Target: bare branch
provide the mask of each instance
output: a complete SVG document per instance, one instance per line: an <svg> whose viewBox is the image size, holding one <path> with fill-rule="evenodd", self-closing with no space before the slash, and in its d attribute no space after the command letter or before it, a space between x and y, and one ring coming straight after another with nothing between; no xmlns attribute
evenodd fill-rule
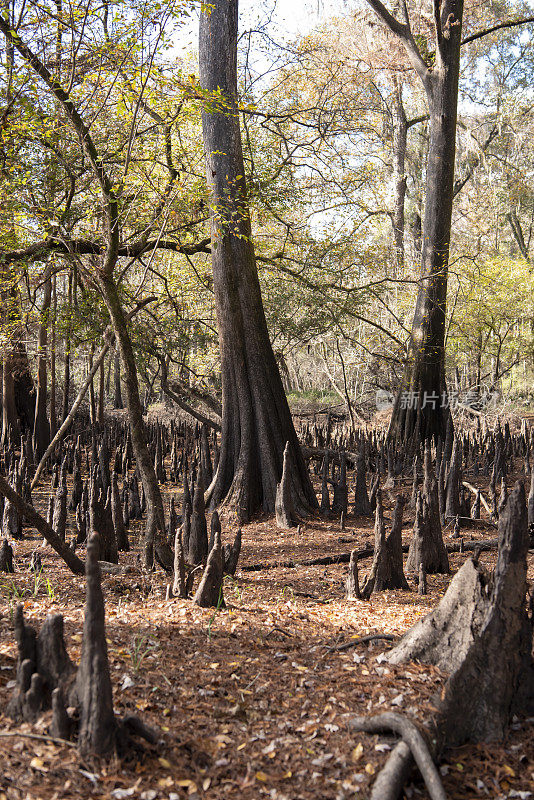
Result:
<svg viewBox="0 0 534 800"><path fill-rule="evenodd" d="M497 24L489 28L479 31L464 38L461 42L461 46L477 40L486 36L498 30L511 28L534 22L534 16L530 16L519 20L514 20Z"/></svg>
<svg viewBox="0 0 534 800"><path fill-rule="evenodd" d="M431 92L431 72L428 66L424 60L418 48L412 35L409 23L402 24L394 17L390 13L380 0L367 0L368 3L391 31L399 38L404 47L412 65L419 76L427 92Z"/></svg>

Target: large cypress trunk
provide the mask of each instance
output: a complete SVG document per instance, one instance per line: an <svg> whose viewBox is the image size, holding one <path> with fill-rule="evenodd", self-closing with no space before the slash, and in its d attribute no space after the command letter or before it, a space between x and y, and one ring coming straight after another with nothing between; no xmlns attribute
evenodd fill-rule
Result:
<svg viewBox="0 0 534 800"><path fill-rule="evenodd" d="M427 165L421 278L412 327L410 354L405 370L404 379L395 402L389 436L405 442L431 437L444 439L449 410L446 401L444 346L448 267L453 198L458 87L463 0L445 0L440 8L442 34L439 38L435 65L423 80L429 104L430 136Z"/></svg>
<svg viewBox="0 0 534 800"><path fill-rule="evenodd" d="M247 521L256 510L274 511L276 488L281 476L284 447L288 441L295 469L292 478L293 492L301 508L316 507L316 500L300 449L278 369L267 331L251 234L237 102L237 52L238 0L217 0L201 12L199 52L201 85L208 98L203 115L203 131L207 165L207 181L212 193L212 262L221 359L222 387L222 428L221 449L217 476L212 495L213 505L223 503L235 510L242 521Z"/></svg>

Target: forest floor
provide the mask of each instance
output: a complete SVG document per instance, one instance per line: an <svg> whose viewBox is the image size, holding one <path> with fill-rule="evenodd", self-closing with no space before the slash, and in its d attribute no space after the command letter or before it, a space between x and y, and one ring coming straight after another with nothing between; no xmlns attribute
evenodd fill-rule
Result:
<svg viewBox="0 0 534 800"><path fill-rule="evenodd" d="M66 798L128 798L180 800L184 798L302 800L365 797L392 744L382 737L352 733L347 726L351 716L395 710L424 721L446 676L433 667L415 664L393 668L379 658L392 644L379 640L340 651L334 648L370 633L400 635L437 604L452 576L429 576L429 594L420 597L415 589L374 594L369 602L344 600L346 565L281 567L280 562L299 562L347 552L373 542L373 521L349 517L343 531L336 520L310 519L301 530L279 531L270 517L243 527L243 548L235 580L225 578L225 608L216 611L197 608L190 600L164 600L168 575L141 571L136 546L119 560L131 566L129 574L104 577L108 642L116 712L134 712L161 731L161 744L147 748L140 761L100 764L84 762L73 747L25 737L24 733L45 733L50 720L46 715L35 725L15 726L4 713L15 679L16 650L11 618L15 605L22 602L26 618L38 627L49 613L63 613L68 651L74 662L79 662L85 593L84 579L72 575L50 548L41 549L45 569L37 580L27 568L32 551L42 545L33 530L25 528L25 540L16 543L16 575L0 575L0 800ZM448 798L534 798L534 759L533 720L515 719L505 742L449 750L440 768ZM465 538L495 538L495 528L488 526L462 531ZM415 774L405 796L424 799L428 796ZM403 534L408 543L414 515L407 506ZM481 553L480 562L492 569L497 554L493 551ZM37 507L46 507L48 488L33 493ZM454 574L469 554L452 554L451 569ZM236 530L223 524L223 541L232 541ZM393 498L385 492L386 521L390 518ZM529 554L529 579L534 582L534 556ZM360 563L360 577L369 569L371 558ZM180 495L178 488L166 484L164 493ZM451 528L445 531L445 542L451 542ZM260 563L264 569L246 569Z"/></svg>

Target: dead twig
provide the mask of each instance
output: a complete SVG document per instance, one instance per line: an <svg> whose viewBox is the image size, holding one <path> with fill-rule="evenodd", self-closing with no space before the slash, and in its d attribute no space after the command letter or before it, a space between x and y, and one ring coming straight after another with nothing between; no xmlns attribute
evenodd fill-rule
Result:
<svg viewBox="0 0 534 800"><path fill-rule="evenodd" d="M346 651L358 645L376 640L394 641L397 638L391 634L371 634L349 641L337 646L328 648L327 653Z"/></svg>
<svg viewBox="0 0 534 800"><path fill-rule="evenodd" d="M54 743L60 745L65 745L72 748L76 748L77 744L64 739L53 737L52 736L35 734L16 731L0 731L0 738L18 737Z"/></svg>

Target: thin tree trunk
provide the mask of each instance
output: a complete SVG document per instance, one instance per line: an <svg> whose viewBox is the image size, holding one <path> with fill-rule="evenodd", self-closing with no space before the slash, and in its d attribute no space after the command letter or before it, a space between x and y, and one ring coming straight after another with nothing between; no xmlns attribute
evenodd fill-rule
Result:
<svg viewBox="0 0 534 800"><path fill-rule="evenodd" d="M100 362L99 373L99 386L98 409L98 423L103 425L104 419L104 406L105 384L105 358Z"/></svg>
<svg viewBox="0 0 534 800"><path fill-rule="evenodd" d="M428 99L430 115L430 138L427 163L425 209L423 228L422 274L413 321L410 354L405 370L404 378L395 402L389 434L403 443L431 437L444 439L447 420L450 412L446 403L445 362L444 356L446 299L454 182L455 150L459 70L463 0L444 0L439 7L436 59L435 65L431 68L424 64L418 51L415 56L413 40L406 45L424 84ZM411 402L402 403L402 393L407 393Z"/></svg>
<svg viewBox="0 0 534 800"><path fill-rule="evenodd" d="M85 381L82 385L74 402L65 420L51 441L47 449L37 467L31 485L32 490L37 484L40 475L48 457L52 452L55 446L61 439L70 425L90 386L95 375L99 368L101 360L104 359L112 343L112 326L108 324L103 337L105 342L92 366L90 371ZM149 297L137 305L127 316L127 320L131 319L135 314L148 303L153 301L154 297Z"/></svg>
<svg viewBox="0 0 534 800"><path fill-rule="evenodd" d="M47 415L47 350L49 317L52 295L52 284L51 277L48 273L45 279L44 286L44 292L38 336L38 345L37 388L35 408L35 416L33 432L33 445L35 459L40 460L50 441L50 427Z"/></svg>
<svg viewBox="0 0 534 800"><path fill-rule="evenodd" d="M408 125L402 99L402 84L399 78L395 76L392 106L393 122L393 182L394 192L393 227L395 247L396 265L397 270L402 271L404 267L405 259L404 234L405 226L405 206L406 186L405 163Z"/></svg>
<svg viewBox="0 0 534 800"><path fill-rule="evenodd" d="M54 438L57 428L56 405L56 319L57 305L56 282L55 273L52 277L52 310L51 333L50 356L50 437Z"/></svg>
<svg viewBox="0 0 534 800"><path fill-rule="evenodd" d="M20 429L15 401L15 391L12 367L12 358L10 354L6 353L3 361L2 380L2 445L4 445L9 430L16 440L20 435Z"/></svg>
<svg viewBox="0 0 534 800"><path fill-rule="evenodd" d="M69 409L70 377L70 323L68 323L65 338L64 365L64 382L63 393L62 416L62 423L66 419ZM72 272L69 272L68 281L68 305L70 310L72 303Z"/></svg>
<svg viewBox="0 0 534 800"><path fill-rule="evenodd" d="M120 353L118 348L116 346L114 356L114 409L123 409L123 403L121 389L120 362Z"/></svg>
<svg viewBox="0 0 534 800"><path fill-rule="evenodd" d="M93 425L96 423L96 403L94 389L94 382L92 377L89 384L89 400L90 420ZM89 371L90 375L93 371L94 353L95 346L93 341L91 345L89 357Z"/></svg>
<svg viewBox="0 0 534 800"><path fill-rule="evenodd" d="M167 546L163 502L153 463L148 447L142 407L139 392L139 387L134 353L128 329L128 320L120 301L118 290L112 275L102 272L99 276L99 282L110 317L120 351L124 380L127 408L133 449L137 468L141 477L147 502L147 519L145 531L145 565L150 569L153 565L154 553L164 568L172 570L173 564L172 550Z"/></svg>

